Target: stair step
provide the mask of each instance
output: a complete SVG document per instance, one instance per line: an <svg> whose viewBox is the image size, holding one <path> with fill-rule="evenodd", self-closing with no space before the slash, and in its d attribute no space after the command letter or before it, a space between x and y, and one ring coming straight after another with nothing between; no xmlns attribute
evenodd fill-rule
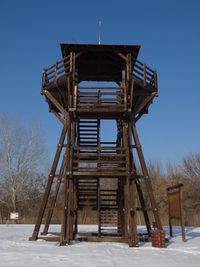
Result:
<svg viewBox="0 0 200 267"><path fill-rule="evenodd" d="M118 222L117 218L115 219L109 219L111 220L107 219L102 219L100 220L101 224L110 224L108 223L116 224L117 226Z"/></svg>
<svg viewBox="0 0 200 267"><path fill-rule="evenodd" d="M98 131L97 127L96 129L92 128L91 129L87 128L83 128L79 129L80 136L82 132L92 132L93 133L94 131L95 135L97 131L98 133Z"/></svg>
<svg viewBox="0 0 200 267"><path fill-rule="evenodd" d="M99 126L97 125L87 125L89 124L81 125L79 123L79 130L83 128L96 128Z"/></svg>
<svg viewBox="0 0 200 267"><path fill-rule="evenodd" d="M81 133L81 136L97 136L93 133Z"/></svg>
<svg viewBox="0 0 200 267"><path fill-rule="evenodd" d="M82 139L87 140L96 140L97 142L97 137L80 137L79 140L80 138L80 143Z"/></svg>
<svg viewBox="0 0 200 267"><path fill-rule="evenodd" d="M88 181L79 181L78 184L80 185L84 185L89 186L87 185L91 186L89 185L95 185L96 187L98 183L95 181L90 181L92 182Z"/></svg>
<svg viewBox="0 0 200 267"><path fill-rule="evenodd" d="M80 141L79 144L97 144L97 141Z"/></svg>

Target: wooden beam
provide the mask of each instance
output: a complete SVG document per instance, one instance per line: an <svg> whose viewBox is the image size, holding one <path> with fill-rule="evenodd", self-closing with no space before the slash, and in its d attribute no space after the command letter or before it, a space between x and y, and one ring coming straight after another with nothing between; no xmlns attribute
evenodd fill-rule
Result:
<svg viewBox="0 0 200 267"><path fill-rule="evenodd" d="M54 110L53 109L49 111L54 114L63 125L65 124L65 120Z"/></svg>
<svg viewBox="0 0 200 267"><path fill-rule="evenodd" d="M152 93L152 94L144 98L144 100L138 105L136 105L134 111L135 109L135 114L138 113L140 113L142 109L146 106L151 103L156 94L157 93Z"/></svg>
<svg viewBox="0 0 200 267"><path fill-rule="evenodd" d="M128 141L129 147L129 162L130 160L129 174L128 181L130 185L129 186L129 228L129 245L130 247L135 246L138 244L137 229L137 222L136 203L135 184L133 179L132 179L130 175L132 171L133 163L132 143L132 136L131 123L129 120L128 127L128 133L129 143Z"/></svg>
<svg viewBox="0 0 200 267"><path fill-rule="evenodd" d="M136 127L134 123L132 121L131 129L132 127L132 132L134 140L136 147L137 152L141 167L144 178L144 180L149 198L152 208L156 224L159 230L162 230L162 226L159 214L158 213L158 209L154 198L153 191L150 178L148 174L148 172L144 158L141 145L139 139Z"/></svg>
<svg viewBox="0 0 200 267"><path fill-rule="evenodd" d="M47 98L54 104L59 111L63 114L66 119L70 118L69 117L69 114L68 113L63 107L55 98L49 91L45 90L44 89L44 93Z"/></svg>
<svg viewBox="0 0 200 267"><path fill-rule="evenodd" d="M35 226L32 236L31 238L30 236L30 240L35 240L37 239L40 228L44 214L47 204L53 181L57 167L60 157L60 156L63 146L67 130L65 126L64 126L61 134L54 159L48 180L41 204L39 212Z"/></svg>
<svg viewBox="0 0 200 267"><path fill-rule="evenodd" d="M67 134L67 142L65 158L65 163L66 169L65 167L64 182L64 193L63 214L61 226L60 244L61 245L65 245L67 241L67 217L68 199L68 190L69 184L68 186L69 180L68 178L67 180L67 175L66 173L69 169L69 162L70 152L71 128L71 120L72 119L68 120L67 129L68 133Z"/></svg>
<svg viewBox="0 0 200 267"><path fill-rule="evenodd" d="M46 217L46 219L44 229L42 233L42 235L46 235L48 232L49 227L53 213L55 206L58 194L60 188L60 184L61 184L64 172L64 170L66 162L65 158L66 156L66 151L65 154L63 157L63 158L59 174L57 178L56 185L53 196L52 197L50 205L50 208Z"/></svg>

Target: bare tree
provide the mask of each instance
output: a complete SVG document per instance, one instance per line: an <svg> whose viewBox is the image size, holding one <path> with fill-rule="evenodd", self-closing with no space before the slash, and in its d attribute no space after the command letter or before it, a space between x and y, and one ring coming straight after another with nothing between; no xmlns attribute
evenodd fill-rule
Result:
<svg viewBox="0 0 200 267"><path fill-rule="evenodd" d="M192 152L189 156L184 158L183 161L183 169L184 173L188 178L192 179L196 179L200 181L200 154L192 154Z"/></svg>
<svg viewBox="0 0 200 267"><path fill-rule="evenodd" d="M37 187L37 183L34 183L34 181L40 172L44 171L43 167L47 159L46 155L47 155L44 145L44 139L42 135L39 127L35 124L30 124L27 126L21 123L16 117L6 116L0 115L0 183L1 189L3 193L0 197L0 202L4 202L8 204L13 211L17 211L19 203L24 201L30 197L31 192L38 192Z"/></svg>
<svg viewBox="0 0 200 267"><path fill-rule="evenodd" d="M187 191L191 193L189 195L190 205L190 209L194 211L200 211L200 155L199 153L195 154L192 154L192 153L188 156L183 158L182 168L184 175L188 182L188 186Z"/></svg>

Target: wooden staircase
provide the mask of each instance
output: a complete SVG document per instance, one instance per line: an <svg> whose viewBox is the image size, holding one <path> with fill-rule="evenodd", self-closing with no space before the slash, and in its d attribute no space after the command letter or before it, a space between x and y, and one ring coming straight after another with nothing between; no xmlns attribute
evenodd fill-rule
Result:
<svg viewBox="0 0 200 267"><path fill-rule="evenodd" d="M73 164L73 173L77 178L77 195L78 209L83 209L87 208L95 210L98 210L99 216L99 234L101 237L109 234L120 237L122 236L121 225L121 217L119 211L119 196L117 186L111 187L108 184L108 188L103 189L100 184L101 175L102 171L107 174L110 173L114 177L115 173L122 175L126 167L125 154L122 148L117 148L116 143L100 142L100 123L98 119L86 119L79 118L77 128L78 133L77 138L77 146L75 149ZM107 146L102 148L101 144Z"/></svg>
<svg viewBox="0 0 200 267"><path fill-rule="evenodd" d="M99 130L98 119L89 119L85 120L83 119L79 119L78 124L78 142L80 147L97 147L98 145L98 134Z"/></svg>
<svg viewBox="0 0 200 267"><path fill-rule="evenodd" d="M118 207L119 208L118 204L119 200L118 195L118 191L115 189L101 189L100 192L100 206L99 210L100 214L99 215L100 217L99 222L100 234L102 235L111 234L120 236L122 235L121 228L121 221Z"/></svg>
<svg viewBox="0 0 200 267"><path fill-rule="evenodd" d="M77 129L78 127L78 142L80 150L77 151L78 154L84 154L87 152L91 152L89 149L89 151L84 149L84 147L91 148L95 148L95 152L96 152L98 144L99 128L99 124L97 119L83 120L85 119L79 119ZM97 209L98 205L98 179L96 178L87 178L81 177L77 179L77 188L78 192L77 196L78 204L79 209L84 209L82 208L88 207L93 209ZM85 168L90 168L89 165L95 166L98 164L94 163L80 162L79 163L74 160L74 168L73 166L74 171L80 171L84 169Z"/></svg>
<svg viewBox="0 0 200 267"><path fill-rule="evenodd" d="M97 209L98 205L98 179L88 179L82 178L84 179L79 178L77 182L78 196L78 205L79 209L82 209L86 207L89 207L93 209Z"/></svg>

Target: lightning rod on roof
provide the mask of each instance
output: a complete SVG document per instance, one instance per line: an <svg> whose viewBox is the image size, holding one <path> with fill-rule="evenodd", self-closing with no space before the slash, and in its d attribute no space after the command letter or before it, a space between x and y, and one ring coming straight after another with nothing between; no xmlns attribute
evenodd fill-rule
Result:
<svg viewBox="0 0 200 267"><path fill-rule="evenodd" d="M99 19L99 46L101 43L101 21Z"/></svg>

